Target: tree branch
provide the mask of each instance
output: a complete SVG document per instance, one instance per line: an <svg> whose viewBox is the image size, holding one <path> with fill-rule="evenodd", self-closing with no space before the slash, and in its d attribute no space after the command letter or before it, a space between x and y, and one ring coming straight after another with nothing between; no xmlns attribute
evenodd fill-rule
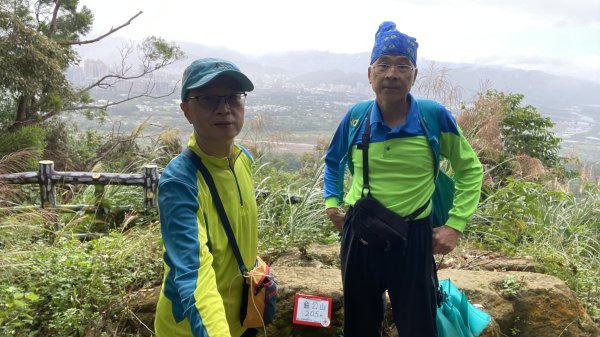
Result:
<svg viewBox="0 0 600 337"><path fill-rule="evenodd" d="M85 93L95 87L106 89L106 88L111 87L119 81L123 81L142 78L151 72L143 72L137 75L129 76L122 75L116 74L109 74L104 76L94 83L80 90L79 94ZM111 83L105 83L104 81L109 79L115 79L115 82Z"/></svg>
<svg viewBox="0 0 600 337"><path fill-rule="evenodd" d="M111 28L107 33L96 38L91 40L79 41L63 42L59 42L60 45L76 45L89 44L97 42L112 34L126 26L130 24L136 18L143 13L143 11L139 11L139 12L122 25L115 28Z"/></svg>
<svg viewBox="0 0 600 337"><path fill-rule="evenodd" d="M124 81L139 79L152 74L157 71L175 62L176 58L168 59L163 59L156 63L152 63L152 61L148 55L146 50L140 51L144 55L139 55L139 61L141 62L142 68L135 73L131 74L132 65L128 64L128 58L133 53L134 45L130 44L131 45L126 45L120 50L121 58L120 68L115 70L83 88L79 89L78 95L85 93L96 87L104 89L112 87L118 83Z"/></svg>
<svg viewBox="0 0 600 337"><path fill-rule="evenodd" d="M113 102L109 102L103 105L95 105L79 106L66 108L61 111L73 111L89 109L97 109L101 110L106 109L111 106L117 105L125 102L133 100L138 98L145 97L156 99L167 97L172 95L175 91L177 87L178 82L169 93L162 95L156 96L145 93L132 96L129 96L125 99L119 101ZM149 89L152 90L153 88Z"/></svg>
<svg viewBox="0 0 600 337"><path fill-rule="evenodd" d="M137 98L146 97L154 99L158 99L170 96L174 93L177 87L178 81L171 91L167 94L156 96L147 93L151 92L155 87L153 85L148 87L144 93L132 96L129 96L125 99L119 101L113 102L109 102L103 105L94 105L71 107L66 108L59 110L48 112L42 115L35 119L30 119L19 121L15 121L9 126L9 130L15 130L20 127L37 123L47 120L62 113L62 112L84 110L104 110L111 106L117 105L125 102L137 99Z"/></svg>
<svg viewBox="0 0 600 337"><path fill-rule="evenodd" d="M128 143L131 143L140 137L140 135L143 130L148 124L150 117L147 117L137 128L133 130L129 136L121 136L120 131L121 122L118 122L117 130L115 133L115 127L113 124L113 129L111 134L109 135L109 139L99 148L98 153L87 162L85 164L86 167L93 167L107 157L114 153L118 151L120 147L127 146Z"/></svg>

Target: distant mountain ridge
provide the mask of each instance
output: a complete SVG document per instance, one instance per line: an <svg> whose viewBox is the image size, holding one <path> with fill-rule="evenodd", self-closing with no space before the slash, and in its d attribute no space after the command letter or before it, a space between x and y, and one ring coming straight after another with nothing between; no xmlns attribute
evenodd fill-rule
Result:
<svg viewBox="0 0 600 337"><path fill-rule="evenodd" d="M483 81L489 81L490 87L502 91L524 94L528 103L549 106L557 104L563 105L600 105L600 83L571 77L548 74L543 72L493 66L451 63L428 60L419 60L418 66L422 71L430 66L433 61L437 69L446 68L450 79L453 84L459 86L469 98L478 92ZM306 79L310 82L320 81L325 82L329 81L328 76L335 70L342 71L347 74L347 84L355 83L358 74L366 82L367 70L370 60L370 53L350 54L337 54L319 51L306 51L266 55L256 60L274 67L284 69L293 74L309 73L317 78ZM337 72L333 79L340 83L340 76Z"/></svg>
<svg viewBox="0 0 600 337"><path fill-rule="evenodd" d="M461 88L467 101L479 91L482 83L488 81L494 90L524 94L526 103L545 106L600 105L600 79L587 81L576 78L549 74L539 71L531 71L504 67L444 62L420 59L418 65L422 72L434 61L437 69L446 68L453 84ZM179 74L191 60L203 57L217 57L232 60L248 73L260 76L267 74L282 74L296 82L309 84L322 83L353 84L358 80L366 83L367 70L370 60L370 53L341 54L322 51L297 51L267 54L259 56L247 55L225 48L216 48L188 42L175 42L187 53L188 59L172 66L171 71ZM82 58L100 59L107 63L119 62L118 48L128 41L117 37L110 37L97 44L84 45L79 48Z"/></svg>

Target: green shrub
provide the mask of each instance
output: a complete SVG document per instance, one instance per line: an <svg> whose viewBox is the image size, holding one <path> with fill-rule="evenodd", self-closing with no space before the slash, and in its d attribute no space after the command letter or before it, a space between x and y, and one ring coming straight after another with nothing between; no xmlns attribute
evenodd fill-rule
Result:
<svg viewBox="0 0 600 337"><path fill-rule="evenodd" d="M0 158L22 150L28 150L37 153L37 156L33 156L28 159L27 166L30 171L37 171L37 162L41 159L41 155L46 145L44 138L45 137L45 133L41 126L33 125L28 125L17 129L14 131L0 131Z"/></svg>
<svg viewBox="0 0 600 337"><path fill-rule="evenodd" d="M525 154L541 160L545 166L552 167L556 166L559 162L558 152L560 148L561 139L556 137L552 129L554 125L549 117L544 117L538 112L536 107L529 105L521 108L521 102L525 95L519 94L509 94L506 98L510 103L510 108L506 113L502 122L502 133L504 137L505 150L509 153L516 155ZM494 93L497 95L504 95L500 93Z"/></svg>
<svg viewBox="0 0 600 337"><path fill-rule="evenodd" d="M67 204L87 205L91 207L76 212L60 214L56 228L73 233L79 233L96 232L107 233L111 230L129 228L139 225L152 223L157 217L157 208L146 208L144 204L144 189L140 186L125 186L121 185L93 186L89 185L84 187L68 200Z"/></svg>
<svg viewBox="0 0 600 337"><path fill-rule="evenodd" d="M520 293L522 286L521 282L516 279L514 275L508 274L504 277L502 284L501 293L501 294L506 297L512 299L518 297Z"/></svg>
<svg viewBox="0 0 600 337"><path fill-rule="evenodd" d="M34 322L36 314L35 309L36 303L39 302L39 296L33 292L24 291L21 288L4 284L0 284L0 336L17 336L21 335L25 336L31 332L31 327Z"/></svg>
<svg viewBox="0 0 600 337"><path fill-rule="evenodd" d="M5 254L0 263L7 272L0 274L0 284L11 284L12 287L0 287L0 303L5 303L4 316L0 315L0 331L5 332L15 331L16 335L27 335L30 331L40 335L65 336L81 336L104 332L115 334L121 327L121 317L126 310L125 298L128 292L156 282L162 274L162 251L156 227L150 228L146 227L143 231L135 231L125 234L114 232L106 237L84 243L78 241L62 239L56 241L54 245L38 243L29 246L28 250L12 254ZM35 320L30 320L27 316L35 316Z"/></svg>

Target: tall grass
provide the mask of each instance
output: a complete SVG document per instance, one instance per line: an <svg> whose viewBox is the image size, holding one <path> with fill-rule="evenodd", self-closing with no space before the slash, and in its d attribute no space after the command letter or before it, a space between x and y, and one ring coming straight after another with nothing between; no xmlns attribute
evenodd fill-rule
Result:
<svg viewBox="0 0 600 337"><path fill-rule="evenodd" d="M330 243L338 238L337 233L325 215L322 193L322 176L323 166L320 166L310 180L296 180L294 184L288 183L278 189L275 185L269 184L270 176L263 179L259 185L260 190L264 186L269 186L268 192L264 198L259 199L259 250L265 254L276 254L291 248L297 249L306 254L306 248L312 243ZM298 197L298 201L294 201L290 196Z"/></svg>

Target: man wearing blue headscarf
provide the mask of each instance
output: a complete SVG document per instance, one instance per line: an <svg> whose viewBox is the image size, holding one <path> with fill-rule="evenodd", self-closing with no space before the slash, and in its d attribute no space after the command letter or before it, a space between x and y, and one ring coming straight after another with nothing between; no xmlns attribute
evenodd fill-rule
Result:
<svg viewBox="0 0 600 337"><path fill-rule="evenodd" d="M395 23L387 21L381 24L376 34L367 75L376 97L373 101L359 103L352 107L341 122L329 146L325 160L324 193L328 217L342 234L341 261L344 292L344 337L381 337L385 305L385 290L389 293L395 324L400 337L436 337L436 293L433 254L447 254L454 248L467 222L475 211L479 200L482 177L482 167L476 155L462 134L450 111L437 102L417 100L409 93L417 77L417 39L397 31ZM448 218L440 227L432 228L432 195L435 189L436 157L422 121L423 109L435 112L440 130L436 152L450 161L454 174L456 192ZM351 187L344 197L343 189L346 165L353 175ZM344 203L350 207L345 214L339 207ZM364 111L364 118L358 118L358 111Z"/></svg>

